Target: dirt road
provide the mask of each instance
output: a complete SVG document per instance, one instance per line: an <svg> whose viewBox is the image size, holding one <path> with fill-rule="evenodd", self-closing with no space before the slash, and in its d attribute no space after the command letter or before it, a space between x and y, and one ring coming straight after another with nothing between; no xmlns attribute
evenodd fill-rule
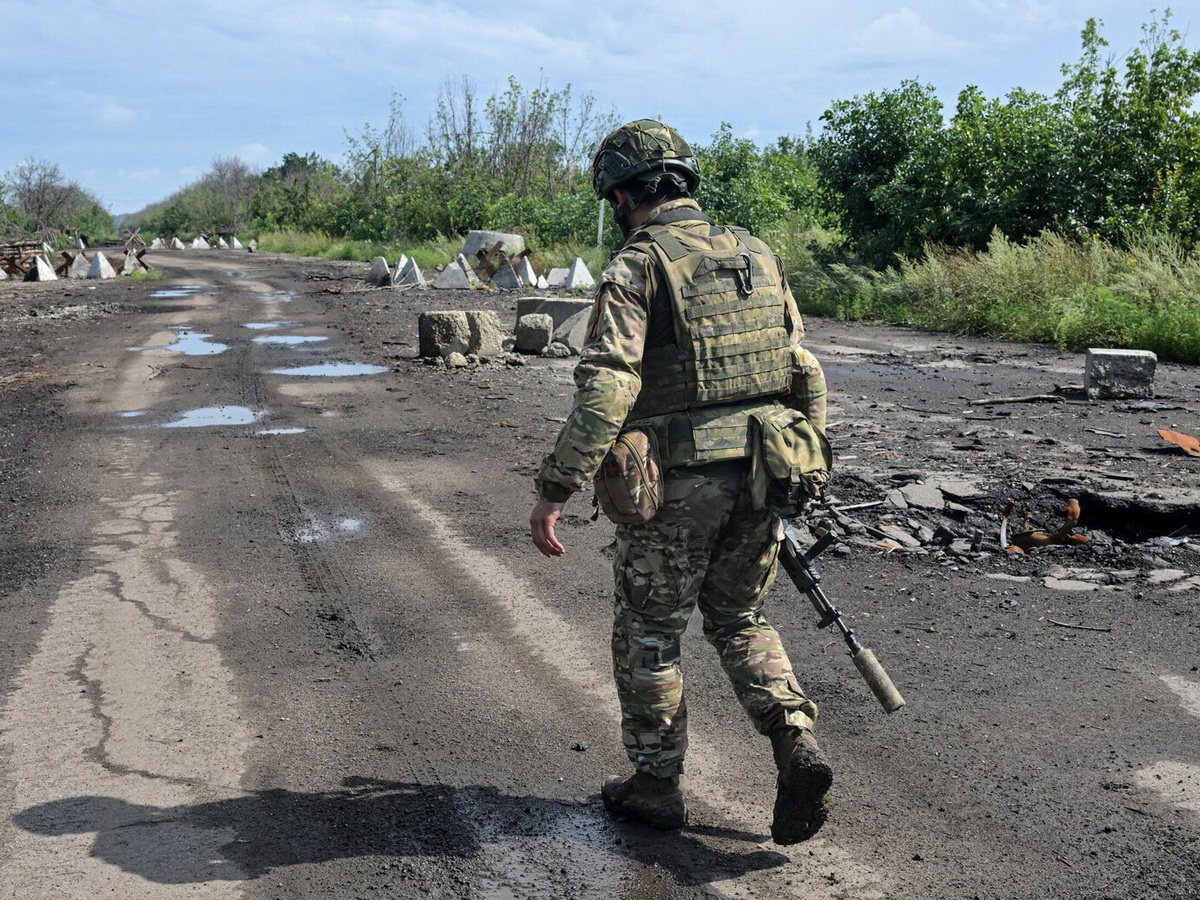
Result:
<svg viewBox="0 0 1200 900"><path fill-rule="evenodd" d="M1156 405L1081 400L1082 357L1047 349L812 321L809 330L834 392L830 432L839 453L834 506L817 514L845 535L844 547L820 561L826 588L888 668L910 705L892 718L878 710L835 637L815 629L808 604L780 583L768 608L822 712L819 732L837 770L830 822L813 842L776 848L767 837L773 782L768 744L751 730L698 628L684 640L693 739L686 780L692 822L676 836L609 821L597 801L602 776L624 770L608 656L611 525L590 522L590 503L574 501L562 529L566 560L542 560L527 542L530 476L568 409L571 359L444 369L416 360L416 313L427 308L494 308L511 327L514 295L358 289L365 267L272 256L191 252L155 255L161 281L0 285L0 695L3 699L0 897L801 898L1189 898L1200 896L1200 463L1157 438L1157 427L1200 433L1200 372L1162 365ZM1089 543L1008 554L998 546L1001 511L1013 500L1012 530L1059 526L1066 498L1079 497ZM1053 401L972 406L971 400L1052 393Z"/></svg>

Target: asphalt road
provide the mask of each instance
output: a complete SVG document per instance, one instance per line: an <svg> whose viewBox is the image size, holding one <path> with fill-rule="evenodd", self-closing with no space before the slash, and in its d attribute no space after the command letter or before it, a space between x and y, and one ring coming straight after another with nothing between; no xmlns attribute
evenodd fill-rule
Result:
<svg viewBox="0 0 1200 900"><path fill-rule="evenodd" d="M1154 427L1199 431L1196 370L1161 366L1162 411L1075 402L972 406L971 399L1035 394L1082 380L1079 354L812 321L812 346L828 367L840 506L876 503L917 480L962 479L957 511L863 506L843 551L822 561L826 588L890 671L910 705L890 718L877 708L834 636L816 630L807 603L780 583L769 608L822 715L818 731L836 767L830 822L815 840L791 849L773 846L767 833L774 784L768 744L750 728L697 626L684 642L692 741L686 781L692 820L677 836L610 821L597 800L604 775L625 771L608 656L611 525L591 522L587 499L568 506L565 560L543 560L527 541L532 472L570 404L571 360L446 370L416 360L415 315L425 308L493 308L511 325L512 295L358 289L365 267L251 254L158 253L159 281L0 285L0 587L2 591L0 897L791 898L1188 898L1200 897L1200 634L1196 504L1200 463L1161 445ZM1090 544L1009 555L992 545L1006 499L1052 527L1065 493L1081 495ZM911 548L881 539L870 529L897 525L917 536Z"/></svg>

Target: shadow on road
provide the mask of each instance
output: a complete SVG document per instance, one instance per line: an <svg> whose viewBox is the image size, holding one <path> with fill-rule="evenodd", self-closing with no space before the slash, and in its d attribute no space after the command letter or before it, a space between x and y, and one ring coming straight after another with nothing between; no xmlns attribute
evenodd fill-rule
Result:
<svg viewBox="0 0 1200 900"><path fill-rule="evenodd" d="M95 833L91 855L157 884L182 884L255 879L281 867L368 856L391 858L479 857L485 855L489 843L546 838L576 842L589 850L664 868L683 884L702 885L784 865L789 857L760 847L762 837L724 829L691 827L676 835L613 823L600 809L598 801L585 803L503 794L494 787L426 785L350 777L339 790L305 793L273 788L226 800L167 807L137 804L110 797L85 795L48 802L16 813L12 821L30 833L46 836ZM714 847L700 835L749 844L745 852L732 852Z"/></svg>

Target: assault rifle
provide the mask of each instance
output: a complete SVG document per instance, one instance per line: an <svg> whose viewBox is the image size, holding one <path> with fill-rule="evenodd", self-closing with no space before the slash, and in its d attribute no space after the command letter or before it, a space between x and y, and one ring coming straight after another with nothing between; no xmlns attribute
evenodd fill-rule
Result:
<svg viewBox="0 0 1200 900"><path fill-rule="evenodd" d="M837 542L837 536L828 531L805 551L799 544L790 523L785 522L784 539L779 556L780 561L798 589L808 596L820 617L818 628L836 625L842 633L856 667L886 712L890 714L902 708L906 702L871 650L861 645L850 627L842 620L842 614L829 600L820 587L820 576L812 567L813 560L822 552Z"/></svg>

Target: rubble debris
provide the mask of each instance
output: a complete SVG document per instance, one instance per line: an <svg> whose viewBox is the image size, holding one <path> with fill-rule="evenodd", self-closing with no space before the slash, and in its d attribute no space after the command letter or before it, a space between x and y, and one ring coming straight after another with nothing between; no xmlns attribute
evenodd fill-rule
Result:
<svg viewBox="0 0 1200 900"><path fill-rule="evenodd" d="M563 287L568 290L584 289L594 287L596 282L581 257L576 257L570 265Z"/></svg>
<svg viewBox="0 0 1200 900"><path fill-rule="evenodd" d="M426 287L426 282L416 261L412 258L408 259L395 282L396 285L403 286L409 286Z"/></svg>
<svg viewBox="0 0 1200 900"><path fill-rule="evenodd" d="M58 280L58 276L54 273L54 268L44 256L39 255L35 257L31 265L24 278L24 282L38 282Z"/></svg>
<svg viewBox="0 0 1200 900"><path fill-rule="evenodd" d="M1159 429L1157 432L1161 438L1180 447L1187 455L1195 457L1200 457L1200 440L1190 435L1174 431Z"/></svg>
<svg viewBox="0 0 1200 900"><path fill-rule="evenodd" d="M932 510L942 510L945 506L945 500L942 492L938 487L920 482L903 485L899 490L907 506L915 507Z"/></svg>
<svg viewBox="0 0 1200 900"><path fill-rule="evenodd" d="M1020 403L1049 402L1054 403L1062 403L1066 400L1061 396L1050 394L1035 394L1031 395L997 398L988 398L969 401L969 405L975 406L980 405L994 405Z"/></svg>
<svg viewBox="0 0 1200 900"><path fill-rule="evenodd" d="M572 356L570 348L563 344L553 340L542 352L541 356L547 358L566 358Z"/></svg>
<svg viewBox="0 0 1200 900"><path fill-rule="evenodd" d="M1099 632L1112 632L1111 626L1092 626L1081 624L1066 623L1051 619L1047 619L1048 623L1054 626L1071 629Z"/></svg>
<svg viewBox="0 0 1200 900"><path fill-rule="evenodd" d="M445 365L449 368L460 368L468 366L469 362L466 356L459 352L450 352L445 358Z"/></svg>
<svg viewBox="0 0 1200 900"><path fill-rule="evenodd" d="M516 325L514 349L518 352L537 354L542 352L546 348L553 338L554 328L554 319L547 313L529 313L519 318Z"/></svg>
<svg viewBox="0 0 1200 900"><path fill-rule="evenodd" d="M378 286L387 286L393 283L392 278L391 270L386 258L380 256L373 259L368 273L365 280L370 284Z"/></svg>
<svg viewBox="0 0 1200 900"><path fill-rule="evenodd" d="M1085 393L1089 399L1148 399L1154 397L1154 380L1158 356L1150 351L1117 349L1089 348L1086 355L1085 372Z"/></svg>
<svg viewBox="0 0 1200 900"><path fill-rule="evenodd" d="M92 280L116 278L117 274L109 261L103 252L97 250L94 255L85 278Z"/></svg>
<svg viewBox="0 0 1200 900"><path fill-rule="evenodd" d="M517 256L525 250L525 239L520 235L516 234L492 231L473 230L468 232L460 254L468 260L476 259L481 250L485 252L491 249L498 243L502 252L510 256Z"/></svg>

